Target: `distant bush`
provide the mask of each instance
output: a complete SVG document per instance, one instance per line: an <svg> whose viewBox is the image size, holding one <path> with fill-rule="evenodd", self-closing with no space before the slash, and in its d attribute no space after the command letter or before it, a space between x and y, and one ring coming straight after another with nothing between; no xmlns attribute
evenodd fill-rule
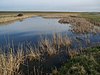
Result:
<svg viewBox="0 0 100 75"><path fill-rule="evenodd" d="M24 15L21 13L20 13L16 16L21 17Z"/></svg>

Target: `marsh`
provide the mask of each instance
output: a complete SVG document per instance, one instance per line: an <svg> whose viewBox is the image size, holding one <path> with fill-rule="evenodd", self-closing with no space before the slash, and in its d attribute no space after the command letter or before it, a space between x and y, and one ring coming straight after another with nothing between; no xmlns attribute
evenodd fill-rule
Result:
<svg viewBox="0 0 100 75"><path fill-rule="evenodd" d="M76 13L31 13L31 15L27 17L24 15L28 16L25 13L16 20L16 17L12 16L11 17L12 14L10 12L10 17L8 15L2 14L3 17L5 16L5 18L10 18L13 17L13 20L9 19L6 20L8 20L7 22L5 21L2 23L0 23L0 48L1 52L0 57L1 64L0 62L1 68L5 68L8 70L6 70L8 75L27 75L32 73L37 75L38 74L43 75L48 73L49 74L53 73L51 72L53 71L57 73L57 69L61 68L61 66L69 60L72 59L78 55L82 53L83 55L85 48L90 47L100 46L100 27L97 25L91 24L91 21L89 21L84 18L81 19L78 12L76 16ZM59 20L64 20L65 21L70 20L66 17L72 17L69 22L70 23L59 23ZM3 73L1 74L5 74L4 70L0 70ZM5 19L4 18L0 17L3 19ZM13 14L16 15L16 13ZM26 17L24 18L22 16ZM78 18L76 17L77 15L78 17ZM66 20L63 19L68 19Z"/></svg>
<svg viewBox="0 0 100 75"><path fill-rule="evenodd" d="M50 39L54 34L58 34L65 35L72 39L73 40L78 39L76 38L80 38L83 44L84 44L83 42L87 40L85 39L89 39L91 43L96 43L100 42L100 32L96 32L95 34L91 32L81 33L82 32L78 33L75 31L74 30L75 28L78 29L78 28L80 29L81 27L77 25L76 26L76 27L74 26L76 25L66 24L61 24L57 22L61 19L59 18L45 18L42 16L33 16L33 17L20 20L10 22L6 23L1 23L0 26L0 45L3 46L3 45L8 43L12 44L12 43L16 46L20 43L26 43L26 44L30 42L33 44L38 44L36 43L40 41L42 37L45 37ZM100 30L99 27L92 27L91 31L96 30L94 29L98 30L96 29ZM86 29L88 28L83 28Z"/></svg>

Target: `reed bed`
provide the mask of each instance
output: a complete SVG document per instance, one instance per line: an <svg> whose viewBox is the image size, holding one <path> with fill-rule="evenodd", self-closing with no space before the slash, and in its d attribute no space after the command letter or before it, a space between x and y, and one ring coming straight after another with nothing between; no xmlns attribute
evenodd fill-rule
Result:
<svg viewBox="0 0 100 75"><path fill-rule="evenodd" d="M2 53L0 55L0 75L20 75L19 68L20 64L22 63L24 58L23 51L18 51L15 56L13 52L12 50L12 48L8 54Z"/></svg>
<svg viewBox="0 0 100 75"><path fill-rule="evenodd" d="M43 51L46 50L48 54L52 55L54 53L55 54L61 49L66 49L66 48L71 46L71 39L66 36L56 35L57 34L53 35L53 39L52 37L51 41L47 39L42 39L40 43L40 47Z"/></svg>
<svg viewBox="0 0 100 75"><path fill-rule="evenodd" d="M100 26L100 13L81 13L81 17L85 18L86 20L97 26Z"/></svg>
<svg viewBox="0 0 100 75"><path fill-rule="evenodd" d="M54 66L55 61L56 63L60 61L60 65L65 63L71 59L75 59L77 57L75 56L82 55L88 55L90 52L88 50L84 49L80 48L82 49L72 49L70 48L72 44L72 40L66 36L57 35L55 34L50 40L46 38L41 39L41 41L37 44L39 44L36 48L34 45L34 47L30 45L26 46L24 47L26 48L22 48L25 46L18 47L17 50L17 52L15 52L14 48L10 48L10 46L7 53L1 52L5 50L1 49L0 50L1 50L0 55L0 75L61 75L60 72L63 74L59 69L59 68L56 67L58 66ZM79 66L79 68L83 68L81 67ZM99 56L99 51L98 54ZM87 51L89 52L86 52Z"/></svg>
<svg viewBox="0 0 100 75"><path fill-rule="evenodd" d="M67 24L65 23L73 25L71 26L71 30L72 32L84 34L85 33L96 33L100 31L97 26L97 29L94 24L81 17L73 16L75 17L70 16L72 17L63 18L58 21L60 23L62 23Z"/></svg>
<svg viewBox="0 0 100 75"><path fill-rule="evenodd" d="M45 68L45 61L48 61L49 59L53 60L51 59L57 56L59 56L59 55L62 51L68 49L66 48L70 47L71 43L71 41L68 37L64 37L64 39L62 36L58 35L54 35L52 39L53 40L42 39L40 43L39 41L39 45L37 49L36 47L34 48L31 46L30 45L27 49L26 47L26 52L22 46L20 49L20 46L17 50L17 52L14 51L14 48L10 48L8 52L7 53L1 52L0 55L0 75L52 75L49 71L49 73L44 71L43 69L44 68L40 66L43 64ZM1 51L5 51L3 50L1 49Z"/></svg>

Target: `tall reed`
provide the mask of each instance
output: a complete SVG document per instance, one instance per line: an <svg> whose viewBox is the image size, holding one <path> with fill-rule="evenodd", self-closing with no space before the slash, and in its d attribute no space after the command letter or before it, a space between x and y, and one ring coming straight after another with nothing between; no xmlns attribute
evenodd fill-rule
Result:
<svg viewBox="0 0 100 75"><path fill-rule="evenodd" d="M29 46L29 48L26 47L26 51L24 50L25 48L21 47L21 48L19 47L16 51L17 51L16 54L14 49L15 48L12 48L8 47L10 48L8 52L7 53L1 52L0 55L0 75L25 75L25 74L29 75L33 74L34 75L48 75L52 74L44 71L43 72L43 67L40 66L44 64L45 64L46 61L50 59L48 58L52 58L52 56L59 56L63 50L64 51L67 52L66 49L71 46L71 42L70 38L69 38L66 36L57 35L55 34L52 38L51 40L46 39L42 39L40 42L38 47L35 47ZM69 51L69 55L72 56L72 53L74 56L74 52L70 52L70 49ZM0 49L3 51L5 50Z"/></svg>

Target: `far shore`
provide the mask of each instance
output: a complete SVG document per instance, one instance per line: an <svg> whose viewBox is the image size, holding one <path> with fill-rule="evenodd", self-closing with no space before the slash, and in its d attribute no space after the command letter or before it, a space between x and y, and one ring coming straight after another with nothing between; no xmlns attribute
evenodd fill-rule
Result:
<svg viewBox="0 0 100 75"><path fill-rule="evenodd" d="M39 16L45 18L57 18L61 20L58 22L63 23L68 23L68 22L73 25L73 24L76 25L80 26L80 23L83 29L83 24L87 24L84 26L86 30L88 27L86 29L86 26L90 26L90 24L94 24L91 26L96 26L94 25L99 26L100 26L100 15L99 17L100 13L98 12L99 13L95 12L90 12L92 13L86 12L3 12L5 13L1 12L0 13L0 24L3 24L9 22L13 22L18 20L22 20L26 18L34 17L35 16ZM18 16L18 14L23 14L23 16ZM71 22L74 21L74 23ZM77 25L76 23L77 21ZM80 20L82 21L79 21Z"/></svg>
<svg viewBox="0 0 100 75"><path fill-rule="evenodd" d="M21 16L16 16L19 14L13 14L7 13L9 14L0 14L0 23L4 23L11 22L19 20L24 20L22 19L29 18L34 16L36 15L30 14L24 14L24 15L20 17Z"/></svg>
<svg viewBox="0 0 100 75"><path fill-rule="evenodd" d="M28 13L24 12L26 13L23 12L22 14L24 15L19 17L17 15L21 13L19 11L19 13L17 12L7 12L9 13L5 12L7 13L0 12L0 23L4 23L11 22L24 19L27 18L29 18L35 16L40 16L44 18L62 18L67 17L73 15L73 16L77 16L78 14L79 13L74 13L60 12L40 12L42 13L38 12L31 12L33 13L27 12Z"/></svg>

